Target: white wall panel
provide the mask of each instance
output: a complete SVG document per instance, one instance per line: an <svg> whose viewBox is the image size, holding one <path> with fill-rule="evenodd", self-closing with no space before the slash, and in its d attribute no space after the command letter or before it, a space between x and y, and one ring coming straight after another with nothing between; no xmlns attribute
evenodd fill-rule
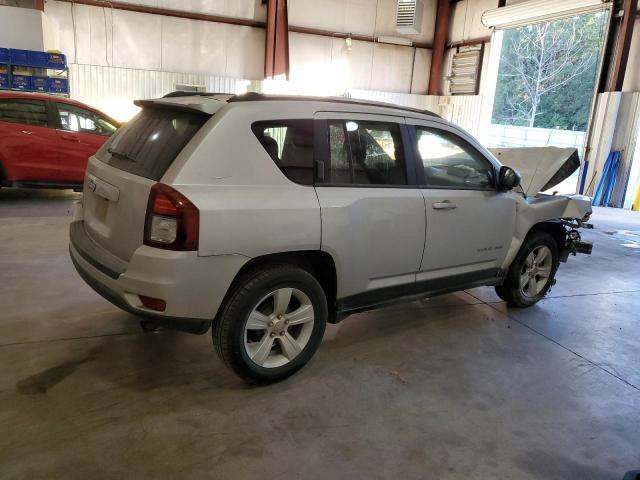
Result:
<svg viewBox="0 0 640 480"><path fill-rule="evenodd" d="M447 97L449 103L445 105L440 105L440 114L446 119L457 124L476 137L479 133L480 119L482 104L482 95L474 96L459 95Z"/></svg>
<svg viewBox="0 0 640 480"><path fill-rule="evenodd" d="M382 35L404 37L420 42L433 42L433 35L437 0L423 0L424 5L421 32L417 35L401 35L395 29L397 0L289 0L289 25L310 27L332 31L377 36Z"/></svg>
<svg viewBox="0 0 640 480"><path fill-rule="evenodd" d="M631 46L629 54L627 67L623 87L623 92L636 92L640 91L640 16L636 20L633 31Z"/></svg>
<svg viewBox="0 0 640 480"><path fill-rule="evenodd" d="M162 16L117 10L113 10L113 66L127 68L162 70L162 54L161 50L162 38Z"/></svg>
<svg viewBox="0 0 640 480"><path fill-rule="evenodd" d="M438 96L419 95L369 90L352 90L349 95L353 98L362 99L389 103L431 111L437 113L438 111Z"/></svg>
<svg viewBox="0 0 640 480"><path fill-rule="evenodd" d="M409 92L412 72L413 54L414 49L382 44L374 44L374 51L372 71L371 89L376 90L386 90L394 92Z"/></svg>
<svg viewBox="0 0 640 480"><path fill-rule="evenodd" d="M0 45L5 48L42 50L44 43L43 39L42 14L37 10L6 6L0 6Z"/></svg>
<svg viewBox="0 0 640 480"><path fill-rule="evenodd" d="M222 93L243 93L252 83L248 80L234 78L203 75L120 68L78 64L70 64L70 77L71 97L100 109L118 120L128 120L138 109L132 104L135 99L156 98L175 90L176 83L198 85L204 85L208 91Z"/></svg>
<svg viewBox="0 0 640 480"><path fill-rule="evenodd" d="M413 78L411 84L411 93L422 94L426 93L428 88L429 77L432 54L432 50L422 49L416 49L415 56L415 60L413 68Z"/></svg>
<svg viewBox="0 0 640 480"><path fill-rule="evenodd" d="M367 89L371 88L371 80L374 44L369 42L353 42L351 50L348 49L344 39L332 38L331 55L331 61L334 66L334 70L336 75L344 77L344 82L351 88L360 88Z"/></svg>
<svg viewBox="0 0 640 480"><path fill-rule="evenodd" d="M46 5L46 16L55 24L58 38L58 48L66 54L70 63L74 63L160 71L173 71L237 77L261 78L263 74L264 29L193 20L79 5L64 2L48 1Z"/></svg>
<svg viewBox="0 0 640 480"><path fill-rule="evenodd" d="M186 11L215 15L230 16L249 19L264 20L266 15L266 7L261 4L261 0L119 0L123 3Z"/></svg>
<svg viewBox="0 0 640 480"><path fill-rule="evenodd" d="M482 14L487 10L493 9L497 7L497 0L463 0L454 4L451 19L451 24L449 37L451 42L459 42L471 39L486 37L491 35L491 30L483 25L481 21Z"/></svg>
<svg viewBox="0 0 640 480"><path fill-rule="evenodd" d="M226 75L226 59L228 51L226 43L226 25L219 23L207 22L167 17L160 17L162 21L161 69L167 71L181 71L197 73L207 73L215 75Z"/></svg>
<svg viewBox="0 0 640 480"><path fill-rule="evenodd" d="M259 79L263 78L264 72L264 61L265 39L264 31L254 28L241 26L225 25L225 35L227 48L226 65L226 75L232 77Z"/></svg>
<svg viewBox="0 0 640 480"><path fill-rule="evenodd" d="M290 33L290 50L291 78L292 82L303 82L328 88L332 91L345 91L350 88L376 90L384 90L409 93L410 88L415 94L426 94L431 55L431 50L417 49L413 69L414 49L401 46L357 41L353 41L350 51L344 39L294 33Z"/></svg>

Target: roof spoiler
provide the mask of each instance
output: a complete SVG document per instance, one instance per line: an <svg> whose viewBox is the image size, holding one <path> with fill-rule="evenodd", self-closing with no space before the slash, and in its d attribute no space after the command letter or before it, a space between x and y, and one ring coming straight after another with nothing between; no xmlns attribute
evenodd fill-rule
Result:
<svg viewBox="0 0 640 480"><path fill-rule="evenodd" d="M172 97L155 99L139 100L135 100L134 103L138 107L150 109L165 109L181 111L206 115L214 115L226 102L211 102L209 98L204 102L198 102L197 97L189 95L185 97Z"/></svg>

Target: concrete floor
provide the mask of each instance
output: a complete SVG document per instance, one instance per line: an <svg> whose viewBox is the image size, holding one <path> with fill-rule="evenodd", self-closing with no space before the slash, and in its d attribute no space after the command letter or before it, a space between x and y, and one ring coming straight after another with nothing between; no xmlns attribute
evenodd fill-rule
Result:
<svg viewBox="0 0 640 480"><path fill-rule="evenodd" d="M529 310L508 310L488 287L353 316L338 326L329 326L322 348L307 368L282 384L250 389L225 370L212 351L210 337L166 332L141 334L134 318L101 299L80 280L67 257L67 230L71 203L77 193L3 190L0 194L0 470L2 478L229 478L503 479L621 479L625 471L640 467L640 247L640 222L640 213L599 209L594 215L597 229L584 235L595 242L594 256L573 258L559 271L558 282L548 298Z"/></svg>

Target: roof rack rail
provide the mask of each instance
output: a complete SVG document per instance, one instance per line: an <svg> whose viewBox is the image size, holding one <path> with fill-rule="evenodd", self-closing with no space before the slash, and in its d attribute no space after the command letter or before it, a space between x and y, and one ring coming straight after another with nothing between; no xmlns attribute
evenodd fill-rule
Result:
<svg viewBox="0 0 640 480"><path fill-rule="evenodd" d="M250 92L240 95L234 95L227 99L228 103L240 102L259 101L312 101L334 103L354 104L368 106L374 106L386 108L391 108L413 112L436 117L441 118L440 116L432 111L409 107L383 102L372 101L343 97L318 97L290 95L267 95L255 92Z"/></svg>

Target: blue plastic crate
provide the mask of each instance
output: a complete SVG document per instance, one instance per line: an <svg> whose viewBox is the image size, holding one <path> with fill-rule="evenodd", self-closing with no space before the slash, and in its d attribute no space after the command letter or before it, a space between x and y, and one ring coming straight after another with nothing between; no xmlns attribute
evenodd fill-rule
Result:
<svg viewBox="0 0 640 480"><path fill-rule="evenodd" d="M66 62L66 58L64 54L58 53L47 53L47 68L56 69L65 69L67 65Z"/></svg>
<svg viewBox="0 0 640 480"><path fill-rule="evenodd" d="M33 67L46 68L48 67L49 55L48 53L39 51L28 51L28 65Z"/></svg>
<svg viewBox="0 0 640 480"><path fill-rule="evenodd" d="M49 93L68 94L69 90L68 79L64 78L50 77L47 80L47 90Z"/></svg>
<svg viewBox="0 0 640 480"><path fill-rule="evenodd" d="M29 51L27 50L13 49L9 49L9 62L15 65L28 65L29 58Z"/></svg>
<svg viewBox="0 0 640 480"><path fill-rule="evenodd" d="M7 73L0 73L0 89L8 89L9 87L9 81L8 77L9 77Z"/></svg>
<svg viewBox="0 0 640 480"><path fill-rule="evenodd" d="M11 74L11 88L15 90L23 90L28 91L32 90L32 75L15 74Z"/></svg>
<svg viewBox="0 0 640 480"><path fill-rule="evenodd" d="M9 63L9 49L7 48L0 48L0 63Z"/></svg>
<svg viewBox="0 0 640 480"><path fill-rule="evenodd" d="M33 76L32 79L32 90L40 92L45 92L47 91L47 87L48 77L40 76Z"/></svg>

